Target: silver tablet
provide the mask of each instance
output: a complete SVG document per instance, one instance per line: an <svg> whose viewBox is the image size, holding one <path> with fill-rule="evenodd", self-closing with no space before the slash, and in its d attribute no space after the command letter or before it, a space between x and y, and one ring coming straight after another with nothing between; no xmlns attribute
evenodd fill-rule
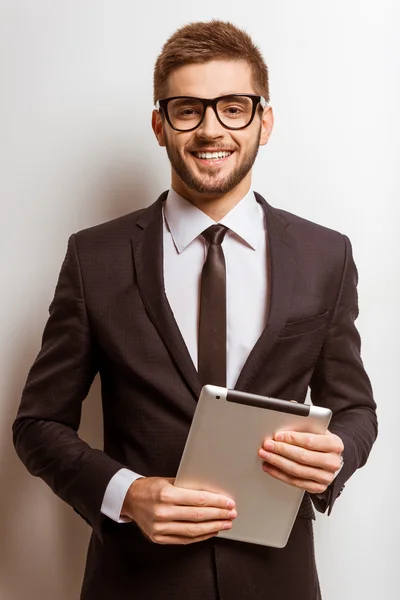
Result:
<svg viewBox="0 0 400 600"><path fill-rule="evenodd" d="M276 547L285 547L305 491L275 479L262 470L262 460L258 455L258 451L266 437L271 437L279 430L289 430L322 434L326 432L332 414L329 409L281 400L209 385L202 389L174 485L180 487L217 492L235 499L238 514L230 530L219 532L219 537Z"/></svg>

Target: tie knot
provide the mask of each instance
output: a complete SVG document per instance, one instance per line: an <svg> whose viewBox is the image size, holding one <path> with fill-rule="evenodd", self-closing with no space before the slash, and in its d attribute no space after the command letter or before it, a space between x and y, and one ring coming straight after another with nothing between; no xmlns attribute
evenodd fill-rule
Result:
<svg viewBox="0 0 400 600"><path fill-rule="evenodd" d="M217 224L209 227L201 233L202 235L209 244L214 245L218 245L222 244L222 242L227 231L227 227Z"/></svg>

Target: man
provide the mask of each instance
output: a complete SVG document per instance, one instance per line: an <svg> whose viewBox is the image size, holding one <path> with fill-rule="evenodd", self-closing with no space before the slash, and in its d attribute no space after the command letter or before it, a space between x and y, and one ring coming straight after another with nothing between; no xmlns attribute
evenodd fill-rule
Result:
<svg viewBox="0 0 400 600"><path fill-rule="evenodd" d="M357 315L356 271L347 237L272 207L251 189L251 171L260 145L267 144L273 125L266 65L248 35L227 22L193 23L177 31L166 43L155 66L153 129L159 144L165 146L172 166L171 188L151 206L71 236L43 338L43 346L29 374L14 429L15 448L31 473L41 476L61 498L70 504L93 527L81 599L86 600L126 599L259 600L267 598L312 600L320 598L313 547L311 499L319 511L330 510L352 473L365 463L377 432L375 406L369 381L360 359L360 341L354 322ZM259 450L260 470L307 491L286 548L278 549L220 539L217 532L230 527L240 508L224 495L177 488L173 484L202 384L222 382L232 388L304 403L309 386L313 402L333 410L330 429L324 436L292 432L277 435ZM104 452L92 449L77 436L82 402L97 371L101 376L104 420ZM215 318L216 347L203 344L207 329ZM209 290L224 300L209 306Z"/></svg>

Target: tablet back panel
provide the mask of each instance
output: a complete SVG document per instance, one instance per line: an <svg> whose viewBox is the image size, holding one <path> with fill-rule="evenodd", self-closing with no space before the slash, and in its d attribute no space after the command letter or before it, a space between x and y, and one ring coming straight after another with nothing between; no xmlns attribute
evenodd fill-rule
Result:
<svg viewBox="0 0 400 600"><path fill-rule="evenodd" d="M291 532L304 492L300 489L275 479L262 470L262 460L257 453L265 439L279 430L290 430L324 434L328 426L332 412L328 409L288 402L213 386L205 386L201 393L175 482L180 487L218 492L234 499L238 514L231 529L218 533L220 537L276 547L284 547Z"/></svg>

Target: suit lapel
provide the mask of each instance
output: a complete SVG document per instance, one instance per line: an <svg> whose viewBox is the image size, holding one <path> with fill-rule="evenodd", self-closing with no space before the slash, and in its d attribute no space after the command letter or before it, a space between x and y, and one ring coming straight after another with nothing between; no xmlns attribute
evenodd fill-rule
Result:
<svg viewBox="0 0 400 600"><path fill-rule="evenodd" d="M164 287L163 264L163 225L162 206L169 192L165 192L154 204L144 210L136 225L136 229L132 238L132 247L139 290L144 304L149 316L157 330L176 366L197 400L201 390L201 383L166 296ZM268 244L269 292L269 307L267 325L249 355L234 388L245 391L249 389L252 383L265 364L290 313L295 273L295 255L292 238L287 231L285 219L260 196L256 193L256 199L261 205L266 215Z"/></svg>
<svg viewBox="0 0 400 600"><path fill-rule="evenodd" d="M249 355L234 388L243 391L248 390L257 375L265 364L277 340L279 334L286 322L290 313L295 275L295 255L292 238L287 232L285 220L271 207L266 202L259 194L255 194L257 200L262 206L265 212L267 221L269 285L269 305L267 325Z"/></svg>
<svg viewBox="0 0 400 600"><path fill-rule="evenodd" d="M157 330L176 366L192 391L197 401L201 389L201 385L198 375L180 331L176 322L165 293L163 269L163 225L162 206L167 197L168 192L164 192L156 202L144 210L136 225L136 229L132 238L132 247L139 291L148 314Z"/></svg>

